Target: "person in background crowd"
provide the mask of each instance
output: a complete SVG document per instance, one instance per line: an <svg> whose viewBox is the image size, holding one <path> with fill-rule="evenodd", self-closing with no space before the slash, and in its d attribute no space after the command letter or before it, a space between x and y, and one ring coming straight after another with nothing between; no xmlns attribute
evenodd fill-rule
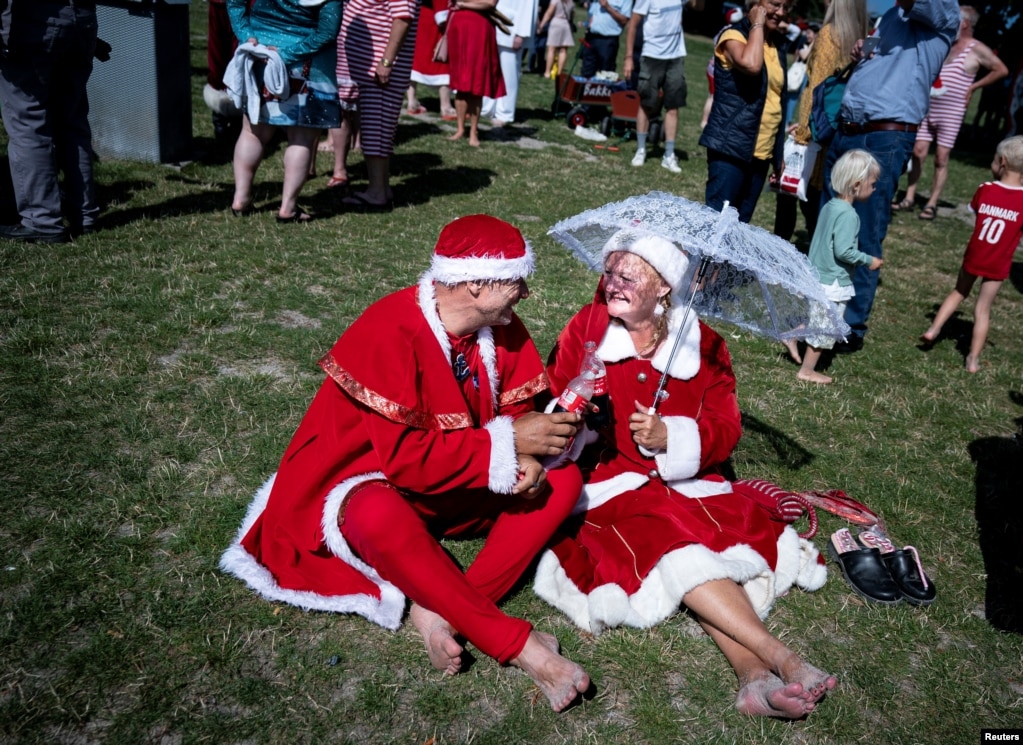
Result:
<svg viewBox="0 0 1023 745"><path fill-rule="evenodd" d="M496 6L498 0L454 0L448 26L448 39L451 85L456 92L456 131L448 140L459 140L465 137L465 126L467 119L469 124L468 144L473 147L480 147L478 126L484 97L499 98L507 93L501 70L495 28L488 15Z"/></svg>
<svg viewBox="0 0 1023 745"><path fill-rule="evenodd" d="M493 125L499 127L514 122L525 42L534 35L537 15L537 0L498 0L497 10L512 22L507 33L498 27L496 36L501 70L506 90L505 95L499 98L484 97L480 115L491 119Z"/></svg>
<svg viewBox="0 0 1023 745"><path fill-rule="evenodd" d="M807 60L807 82L800 97L798 121L792 131L795 141L806 146L811 141L810 120L813 90L829 76L849 63L854 45L870 32L870 24L866 0L832 0ZM814 169L807 187L807 201L800 201L799 207L806 223L808 240L812 241L821 204L821 193L824 188L823 178L827 147L823 144L817 155ZM796 198L779 193L776 206L774 233L790 241L796 228Z"/></svg>
<svg viewBox="0 0 1023 745"><path fill-rule="evenodd" d="M869 151L881 165L881 176L870 199L854 205L860 219L859 250L881 259L883 243L891 217L890 205L895 194L899 179L911 155L919 124L925 116L929 103L929 93L961 23L957 0L899 0L881 18L875 32L881 41L869 59L863 59L861 41L854 46L853 58L859 60L846 87L839 116L840 123L826 157L822 204L834 196L830 188L831 168L844 153L854 148ZM838 353L852 353L862 348L880 274L860 265L854 273L855 295L846 306L845 319L851 328L851 335L833 348Z"/></svg>
<svg viewBox="0 0 1023 745"><path fill-rule="evenodd" d="M715 49L715 95L709 119L699 143L707 148L708 172L705 202L718 211L726 201L738 210L740 221L750 222L767 178L769 167L780 173L785 132L781 125L784 108L786 64L784 54L779 47L785 37L779 38L779 30L787 15L786 0L759 0L742 20L721 33Z"/></svg>
<svg viewBox="0 0 1023 745"><path fill-rule="evenodd" d="M407 113L416 116L427 112L417 97L417 84L427 85L438 89L441 119L447 121L455 121L456 115L451 96L449 68L447 58L442 61L435 59L435 51L446 27L449 15L448 0L425 0L421 6L414 47L413 63L407 95Z"/></svg>
<svg viewBox="0 0 1023 745"><path fill-rule="evenodd" d="M1009 277L1013 257L1023 235L1023 136L1017 135L1002 141L998 146L991 168L996 181L981 184L969 205L975 214L975 227L966 250L955 288L943 301L931 325L920 337L928 349L939 339L943 327L970 293L978 277L981 283L974 311L974 325L969 352L965 360L967 372L976 373L980 370L979 358L985 344L990 324L990 313L993 301L1004 280Z"/></svg>
<svg viewBox="0 0 1023 745"><path fill-rule="evenodd" d="M585 43L581 51L581 76L588 78L602 71L613 71L617 69L617 60L622 29L628 24L633 9L633 0L590 0L586 26Z"/></svg>
<svg viewBox="0 0 1023 745"><path fill-rule="evenodd" d="M401 106L410 80L419 3L415 0L348 0L338 38L338 51L336 64L340 99L346 102L346 109L357 109L360 141L367 169L368 185L364 191L353 193L341 200L344 210L354 212L390 212L393 208L393 192L390 186L390 164ZM351 137L344 131L333 132L335 154L335 178L339 175L338 160ZM341 163L347 175L347 169L342 157Z"/></svg>
<svg viewBox="0 0 1023 745"><path fill-rule="evenodd" d="M640 108L636 119L637 150L631 162L632 167L642 167L646 158L646 146L651 120L659 115L663 106L664 112L663 123L665 147L660 166L673 173L681 173L675 150L678 122L678 109L686 105L687 89L684 68L686 49L683 34L683 8L703 9L703 0L638 0L634 5L627 33L623 76L627 79L633 76L634 54L641 50L637 87L640 97ZM641 47L637 47L637 29L640 23L644 26Z"/></svg>
<svg viewBox="0 0 1023 745"><path fill-rule="evenodd" d="M252 211L252 185L265 149L277 127L284 127L289 143L284 154L284 179L281 203L276 218L279 223L307 222L313 218L298 206L297 197L308 176L320 130L338 126L340 119L335 73L336 37L341 21L341 0L253 0L226 0L232 27L240 45L226 75L232 95L245 111L242 129L235 147L234 164L235 191L231 207L233 215L244 216ZM270 95L268 87L270 64L275 59L284 69L273 76L284 80L281 95ZM250 80L245 72L249 66L245 55L250 57L255 80Z"/></svg>
<svg viewBox="0 0 1023 745"><path fill-rule="evenodd" d="M94 1L69 3L63 0L7 0L0 11L0 106L8 138L7 150L17 209L21 219L17 224L0 226L0 238L31 243L63 243L71 236L94 232L99 209L96 199L92 160L92 134L88 119L87 82L91 74L97 46L97 21ZM59 181L59 173L64 174L63 193ZM69 215L66 229L63 214Z"/></svg>
<svg viewBox="0 0 1023 745"><path fill-rule="evenodd" d="M919 216L920 220L933 220L937 214L937 206L948 176L948 162L973 93L1008 76L1008 68L988 46L974 38L973 34L980 15L972 6L960 6L959 36L953 44L939 74L940 88L935 84L927 113L918 130L912 156L907 190L904 199L891 205L894 211L910 210L915 206L916 190L932 141L937 140L934 164L934 179L929 197ZM983 77L977 78L981 68L988 71Z"/></svg>
<svg viewBox="0 0 1023 745"><path fill-rule="evenodd" d="M544 78L554 78L555 65L558 73L567 74L566 66L568 50L576 45L573 34L574 22L574 0L550 0L548 7L541 19L539 25L541 29L545 29L546 37L546 62Z"/></svg>

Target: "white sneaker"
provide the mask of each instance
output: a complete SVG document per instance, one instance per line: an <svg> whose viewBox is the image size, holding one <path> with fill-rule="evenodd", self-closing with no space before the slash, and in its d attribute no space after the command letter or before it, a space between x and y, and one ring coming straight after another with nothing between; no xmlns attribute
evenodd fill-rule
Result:
<svg viewBox="0 0 1023 745"><path fill-rule="evenodd" d="M635 154L630 164L635 167L640 167L645 163L646 155L646 149L638 149Z"/></svg>
<svg viewBox="0 0 1023 745"><path fill-rule="evenodd" d="M682 169L679 167L676 155L672 153L673 154L662 156L661 167L666 169L673 173L681 173Z"/></svg>

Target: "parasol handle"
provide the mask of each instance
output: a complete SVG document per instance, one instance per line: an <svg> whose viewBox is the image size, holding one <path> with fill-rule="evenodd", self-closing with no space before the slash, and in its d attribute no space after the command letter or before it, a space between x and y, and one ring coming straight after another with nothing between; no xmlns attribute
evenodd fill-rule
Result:
<svg viewBox="0 0 1023 745"><path fill-rule="evenodd" d="M661 397L665 387L668 376L668 372L681 344L686 325L695 297L696 288L703 281L712 261L709 256L703 256L700 262L695 281L690 284L691 289L680 327L677 333L663 373L660 378L653 402L648 412L650 414L656 414L661 401Z"/></svg>

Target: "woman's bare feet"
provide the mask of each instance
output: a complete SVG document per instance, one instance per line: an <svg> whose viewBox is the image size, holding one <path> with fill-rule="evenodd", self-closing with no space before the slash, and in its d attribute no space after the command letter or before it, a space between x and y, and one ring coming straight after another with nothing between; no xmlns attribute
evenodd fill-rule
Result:
<svg viewBox="0 0 1023 745"><path fill-rule="evenodd" d="M790 661L780 667L777 671L781 679L787 684L798 683L803 688L802 698L808 704L814 704L837 685L837 678L805 662L795 654L792 654Z"/></svg>
<svg viewBox="0 0 1023 745"><path fill-rule="evenodd" d="M787 350L789 356L796 364L801 364L803 360L798 350L798 346L796 340L783 340L783 343Z"/></svg>
<svg viewBox="0 0 1023 745"><path fill-rule="evenodd" d="M815 704L805 700L803 686L799 683L784 683L779 677L767 672L765 676L749 682L741 688L737 695L735 706L738 711L749 716L764 716L791 719L799 719L805 716L815 708Z"/></svg>
<svg viewBox="0 0 1023 745"><path fill-rule="evenodd" d="M474 134L470 134L468 143L470 146L478 148L481 145L478 135Z"/></svg>
<svg viewBox="0 0 1023 745"><path fill-rule="evenodd" d="M447 621L437 614L414 603L410 607L409 619L423 638L431 664L437 669L449 675L455 675L461 671L464 648L456 638L457 632Z"/></svg>
<svg viewBox="0 0 1023 745"><path fill-rule="evenodd" d="M454 141L462 139L464 135L462 128L458 128L456 132L447 138L450 141Z"/></svg>
<svg viewBox="0 0 1023 745"><path fill-rule="evenodd" d="M980 371L979 359L971 355L968 355L965 360L966 366L967 371L971 373L976 373Z"/></svg>
<svg viewBox="0 0 1023 745"><path fill-rule="evenodd" d="M801 370L797 372L797 378L804 381L822 384L830 384L834 380L830 377L814 371L806 372Z"/></svg>
<svg viewBox="0 0 1023 745"><path fill-rule="evenodd" d="M554 638L533 630L530 635L521 653L510 663L526 673L547 697L554 711L559 712L567 708L590 687L590 679L582 667L561 656L549 647L550 639Z"/></svg>

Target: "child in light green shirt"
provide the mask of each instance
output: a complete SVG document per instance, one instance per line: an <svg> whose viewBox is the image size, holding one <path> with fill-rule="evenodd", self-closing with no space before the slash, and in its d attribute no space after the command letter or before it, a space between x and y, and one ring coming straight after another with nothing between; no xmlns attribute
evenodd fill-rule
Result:
<svg viewBox="0 0 1023 745"><path fill-rule="evenodd" d="M865 201L872 195L881 167L869 152L862 150L851 150L842 155L832 168L831 183L836 196L827 203L821 211L809 252L810 263L816 268L828 299L837 304L839 317L843 314L846 303L855 293L852 281L853 271L857 265L866 265L871 270L878 270L884 262L881 258L871 256L858 250L859 218L853 206L854 201ZM834 339L809 337L797 377L805 381L826 384L832 382L832 378L815 371L823 350L833 348Z"/></svg>

